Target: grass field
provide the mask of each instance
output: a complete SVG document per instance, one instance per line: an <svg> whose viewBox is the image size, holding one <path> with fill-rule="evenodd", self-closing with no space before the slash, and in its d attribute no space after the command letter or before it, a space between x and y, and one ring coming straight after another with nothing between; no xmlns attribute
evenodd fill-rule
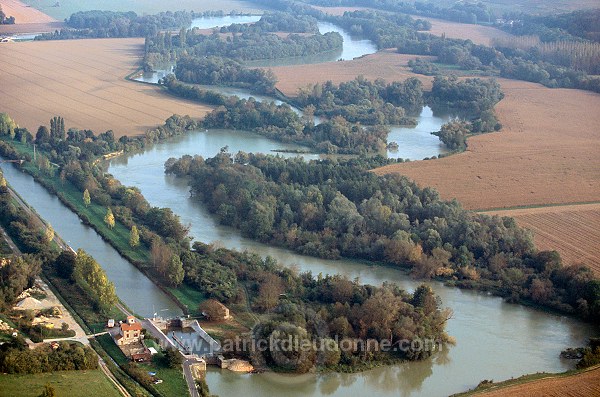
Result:
<svg viewBox="0 0 600 397"><path fill-rule="evenodd" d="M176 2L172 2L156 0L146 0L142 1L134 0L60 0L60 7L53 7L55 1L39 0L24 0L24 3L36 8L53 17L59 20L67 18L72 14L79 11L98 10L125 11L134 11L140 15L149 14L153 14L164 11L173 11L184 10L200 12L210 10L221 10L228 12L234 10L248 12L259 12L260 8L250 2L235 0L223 0L218 2L209 0L180 0Z"/></svg>
<svg viewBox="0 0 600 397"><path fill-rule="evenodd" d="M41 124L48 125L50 118L56 115L64 116L66 128L92 129L96 134L112 129L117 137L144 133L147 129L163 124L166 119L175 113L200 118L208 111L210 107L168 96L157 87L125 80L125 76L136 70L143 48L143 39L96 39L92 40L80 40L12 43L0 45L0 72L2 83L0 87L0 112L8 112L21 127L26 127L34 133Z"/></svg>
<svg viewBox="0 0 600 397"><path fill-rule="evenodd" d="M98 396L107 397L118 397L121 395L114 386L101 370L76 371L62 371L58 372L28 375L14 375L0 374L0 397L36 397L41 394L46 384L50 384L55 390L57 396L82 397Z"/></svg>
<svg viewBox="0 0 600 397"><path fill-rule="evenodd" d="M516 219L519 225L534 231L536 247L543 250L556 250L560 253L564 264L569 265L582 263L590 267L600 276L600 234L600 204L584 204L580 205L571 205L520 209L486 212L490 215L510 216Z"/></svg>

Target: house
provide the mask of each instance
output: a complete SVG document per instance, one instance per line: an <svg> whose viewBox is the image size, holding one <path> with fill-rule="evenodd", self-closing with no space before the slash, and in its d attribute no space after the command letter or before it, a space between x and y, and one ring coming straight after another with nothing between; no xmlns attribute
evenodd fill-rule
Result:
<svg viewBox="0 0 600 397"><path fill-rule="evenodd" d="M119 333L115 336L115 340L118 345L127 345L133 343L139 342L141 338L142 334L142 327L140 323L136 321L135 316L128 316L126 322L120 324L120 328Z"/></svg>

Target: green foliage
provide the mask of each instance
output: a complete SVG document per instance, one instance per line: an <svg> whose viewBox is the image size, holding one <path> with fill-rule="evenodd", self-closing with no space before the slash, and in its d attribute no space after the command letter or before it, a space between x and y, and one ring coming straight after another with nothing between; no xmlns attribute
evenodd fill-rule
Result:
<svg viewBox="0 0 600 397"><path fill-rule="evenodd" d="M3 135L9 136L11 139L14 138L15 134L15 129L19 127L17 125L15 122L8 114L4 113L0 113L0 136Z"/></svg>
<svg viewBox="0 0 600 397"><path fill-rule="evenodd" d="M429 76L434 76L438 74L440 70L436 65L431 62L424 60L420 58L416 58L415 60L409 60L408 65L411 69L412 72Z"/></svg>
<svg viewBox="0 0 600 397"><path fill-rule="evenodd" d="M110 208L108 208L106 214L104 218L104 222L108 225L109 229L112 229L115 225L115 218Z"/></svg>
<svg viewBox="0 0 600 397"><path fill-rule="evenodd" d="M36 277L38 277L41 271L41 265L40 260L31 255L23 255L25 256L14 257L8 260L6 264L0 268L0 306L9 306L13 304L18 296L25 290L33 286Z"/></svg>
<svg viewBox="0 0 600 397"><path fill-rule="evenodd" d="M529 300L590 319L597 318L599 286L595 284L592 272L584 267L561 267L559 256L534 250L531 235L509 218L490 217L463 210L457 202L445 202L430 188L421 189L417 185L398 175L378 176L368 171L383 160L371 159L305 161L301 159L285 159L267 155L239 153L235 156L223 152L209 159L187 156L167 162L165 171L188 177L194 196L203 201L222 223L238 228L249 237L295 250L299 253L327 258L347 257L386 262L396 266L409 267L417 277L455 279L458 286L487 288L512 300ZM187 282L201 284L203 277L194 280L192 271L201 274L200 268L215 269L210 261L201 261L183 256ZM278 296L276 283L264 282L272 287L273 291L264 291L258 302L260 307L272 308L272 296ZM231 284L231 297L235 289ZM214 296L223 302L228 300Z"/></svg>
<svg viewBox="0 0 600 397"><path fill-rule="evenodd" d="M132 247L137 247L140 243L140 238L138 230L136 225L132 225L130 233L129 245Z"/></svg>
<svg viewBox="0 0 600 397"><path fill-rule="evenodd" d="M183 362L183 357L181 353L177 350L172 348L167 348L164 352L165 359L169 368L180 368Z"/></svg>
<svg viewBox="0 0 600 397"><path fill-rule="evenodd" d="M412 111L419 111L423 104L422 82L415 78L410 78L403 82L395 82L386 85L382 79L370 82L360 75L355 80L335 85L330 81L323 84L318 83L311 87L300 90L297 100L302 107L310 105L315 106L315 115L322 115L327 117L342 116L350 122L359 122L363 124L405 124L409 121L405 117L405 109Z"/></svg>
<svg viewBox="0 0 600 397"><path fill-rule="evenodd" d="M88 189L85 189L83 195L83 201L86 207L90 205L91 201L91 199L90 194Z"/></svg>
<svg viewBox="0 0 600 397"><path fill-rule="evenodd" d="M442 125L441 130L437 132L433 132L432 134L438 136L443 143L451 150L464 150L466 147L466 139L468 134L471 133L468 123L461 121L452 121Z"/></svg>
<svg viewBox="0 0 600 397"><path fill-rule="evenodd" d="M217 56L200 57L196 56L183 56L178 59L175 74L178 79L185 82L190 83L231 86L235 87L248 88L257 93L271 93L275 91L276 78L270 69L266 70L260 69L249 69L239 62L234 60Z"/></svg>
<svg viewBox="0 0 600 397"><path fill-rule="evenodd" d="M95 353L91 348L72 342L60 342L58 350L52 349L49 345L45 345L32 349L13 343L5 343L0 348L0 370L5 373L16 374L30 374L66 370L77 370L96 369L98 365L97 357Z"/></svg>
<svg viewBox="0 0 600 397"><path fill-rule="evenodd" d="M106 310L117 302L117 297L115 291L114 285L107 277L104 271L96 261L83 250L79 249L77 252L77 257L75 261L75 266L73 272L73 278L78 285L82 287L97 306L102 310Z"/></svg>

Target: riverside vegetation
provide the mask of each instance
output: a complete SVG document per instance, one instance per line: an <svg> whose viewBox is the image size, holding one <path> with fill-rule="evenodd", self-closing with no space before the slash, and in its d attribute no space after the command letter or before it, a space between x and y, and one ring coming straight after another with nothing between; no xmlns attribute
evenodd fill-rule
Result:
<svg viewBox="0 0 600 397"><path fill-rule="evenodd" d="M122 186L109 175L105 174L95 160L110 151L121 147L106 134L78 140L79 132L72 129L66 134L62 118L52 118L50 131L42 126L35 136L38 147L36 164L31 163L30 144L20 138L31 136L22 131L18 140L14 131L6 135L0 148L3 156L30 158L22 167L48 186L51 180L57 194L77 212L86 214L85 221L102 230L107 207L114 216L114 227L102 232L104 237L130 257L145 259L133 261L163 287L176 287L189 296L194 293L235 305L243 312L251 308L251 315L260 315L260 330L253 336L258 339L266 337L285 339L290 336L317 343L325 343L327 356L316 350L291 352L281 355L271 351L251 357L257 367L276 367L285 371L304 372L316 366L342 369L350 371L403 359L421 359L436 351L435 345L432 350L403 350L384 352L370 347L365 350L356 347L350 350L340 349L334 337L356 339L365 343L369 340L397 342L413 338L430 339L441 345L452 340L444 333L445 323L451 313L443 308L429 287L421 287L411 295L393 286L376 287L366 286L338 277L315 278L310 274L297 275L268 258L263 259L255 255L214 248L196 243L191 252L186 229L169 209L151 208L138 191ZM90 258L81 252L76 256L64 252L57 257L53 254L47 268L55 281L65 283L74 280L85 292L92 287L85 280L86 269L77 263L87 263ZM119 229L129 230L135 224L138 230L139 244L124 250L120 244ZM122 366L125 371L139 381L136 369ZM376 307L385 307L385 318L374 314ZM64 194L73 190L79 192L73 203L73 194ZM248 355L249 351L234 351L235 354ZM103 288L98 294L100 300L105 295ZM101 211L89 212L93 207L99 207Z"/></svg>

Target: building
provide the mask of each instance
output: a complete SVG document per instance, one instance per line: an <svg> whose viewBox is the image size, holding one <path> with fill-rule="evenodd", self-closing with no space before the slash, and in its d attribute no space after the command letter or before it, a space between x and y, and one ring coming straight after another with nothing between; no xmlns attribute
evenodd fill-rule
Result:
<svg viewBox="0 0 600 397"><path fill-rule="evenodd" d="M142 332L142 327L140 323L136 321L135 316L128 316L126 322L120 324L120 328L119 332L115 337L116 343L120 346L138 342L141 340Z"/></svg>
<svg viewBox="0 0 600 397"><path fill-rule="evenodd" d="M220 302L214 299L210 299L204 302L202 314L205 317L209 320L214 321L219 321L226 320L231 318L230 313L228 308Z"/></svg>

